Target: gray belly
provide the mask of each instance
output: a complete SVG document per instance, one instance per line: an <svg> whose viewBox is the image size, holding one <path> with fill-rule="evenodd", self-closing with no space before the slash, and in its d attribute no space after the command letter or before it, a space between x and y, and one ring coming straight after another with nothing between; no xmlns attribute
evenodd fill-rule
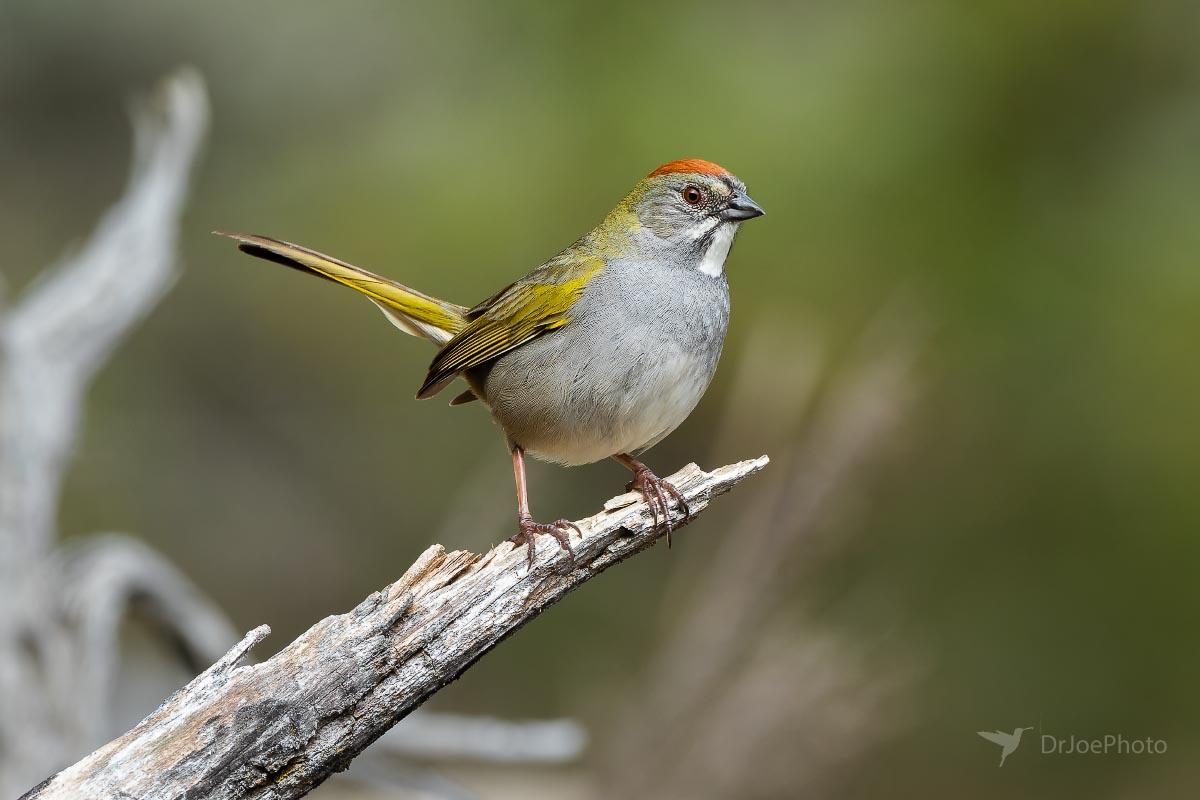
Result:
<svg viewBox="0 0 1200 800"><path fill-rule="evenodd" d="M654 445L683 422L699 401L715 373L728 322L728 288L723 276L711 277L692 271L609 265L572 310L571 322L514 350L469 376L509 439L542 459L573 465L589 463L620 453L635 453Z"/></svg>

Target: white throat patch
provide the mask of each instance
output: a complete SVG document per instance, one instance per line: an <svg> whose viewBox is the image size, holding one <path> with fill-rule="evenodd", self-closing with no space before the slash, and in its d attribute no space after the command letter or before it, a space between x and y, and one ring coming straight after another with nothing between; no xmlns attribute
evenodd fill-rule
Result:
<svg viewBox="0 0 1200 800"><path fill-rule="evenodd" d="M709 276L716 277L722 274L725 261L731 246L737 227L737 223L724 222L719 224L711 241L698 266L699 271Z"/></svg>

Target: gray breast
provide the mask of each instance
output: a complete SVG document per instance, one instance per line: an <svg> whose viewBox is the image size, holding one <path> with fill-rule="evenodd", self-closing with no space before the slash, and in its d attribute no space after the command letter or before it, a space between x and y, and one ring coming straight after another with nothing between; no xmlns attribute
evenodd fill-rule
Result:
<svg viewBox="0 0 1200 800"><path fill-rule="evenodd" d="M715 372L726 332L729 312L728 286L723 275L709 276L688 268L613 261L597 276L572 310L570 323L514 350L472 376L474 383L482 385L485 400L509 438L537 457L566 464L586 464L622 452L637 452L652 446L676 428L695 407Z"/></svg>

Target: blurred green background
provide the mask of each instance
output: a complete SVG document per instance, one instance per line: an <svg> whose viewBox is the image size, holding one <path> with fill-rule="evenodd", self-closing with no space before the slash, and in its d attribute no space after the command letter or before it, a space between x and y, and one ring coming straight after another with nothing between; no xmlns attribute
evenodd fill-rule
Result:
<svg viewBox="0 0 1200 800"><path fill-rule="evenodd" d="M769 452L779 476L818 452L822 414L838 411L837 376L908 336L910 396L895 399L896 422L868 445L815 519L779 538L781 588L768 599L772 634L803 650L819 630L858 654L855 687L887 686L880 703L847 702L861 714L799 714L747 752L742 768L774 776L760 786L742 778L738 797L782 797L818 785L825 797L1190 797L1200 791L1199 592L1200 342L1200 6L1187 2L1057 2L551 3L7 2L0 6L0 238L7 295L18 293L118 196L127 174L129 127L122 103L182 63L197 66L212 92L213 125L184 222L184 277L103 372L91 395L84 439L65 494L64 535L128 529L167 554L246 629L268 621L274 647L395 578L431 542L480 550L511 533L511 480L503 440L480 408L411 401L433 351L393 330L360 298L242 256L207 232L220 227L295 240L455 301L472 304L573 241L660 161L703 156L735 170L770 215L744 229L728 263L734 318L721 372L693 418L647 457L664 474L693 459L708 467ZM745 486L677 538L581 589L436 697L437 707L506 716L577 716L593 731L592 750L569 774L595 796L640 796L652 783L624 784L618 745L640 723L616 710L653 681L654 657L695 598L739 587L706 583L768 490ZM1027 744L998 771L998 750L974 732L1025 725L1056 736L1165 738L1165 756L1049 756ZM627 480L616 464L569 470L532 467L534 513L546 518L589 514ZM786 670L755 688L783 703L810 682ZM671 761L688 743L668 736L640 756ZM732 739L767 729L753 718L724 732ZM835 752L815 767L804 754L817 741Z"/></svg>

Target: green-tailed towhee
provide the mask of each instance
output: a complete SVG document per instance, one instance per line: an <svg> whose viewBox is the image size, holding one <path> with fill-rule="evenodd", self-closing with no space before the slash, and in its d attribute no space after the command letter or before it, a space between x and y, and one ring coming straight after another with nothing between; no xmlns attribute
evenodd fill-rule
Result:
<svg viewBox="0 0 1200 800"><path fill-rule="evenodd" d="M326 278L366 295L399 329L440 346L417 397L431 397L460 375L470 387L451 401L452 406L481 399L505 433L512 457L517 490L519 531L510 541L527 544L532 566L535 533L550 534L570 553L568 520L537 524L529 512L523 453L566 465L580 465L611 457L634 472L628 489L643 493L657 527L661 515L670 534L669 496L688 514L682 493L634 457L671 433L694 409L714 374L726 334L730 307L724 264L739 224L765 212L746 194L744 183L719 165L703 160L689 159L665 163L639 182L599 225L556 256L471 309L443 301L309 249L265 237L226 233L244 252Z"/></svg>

